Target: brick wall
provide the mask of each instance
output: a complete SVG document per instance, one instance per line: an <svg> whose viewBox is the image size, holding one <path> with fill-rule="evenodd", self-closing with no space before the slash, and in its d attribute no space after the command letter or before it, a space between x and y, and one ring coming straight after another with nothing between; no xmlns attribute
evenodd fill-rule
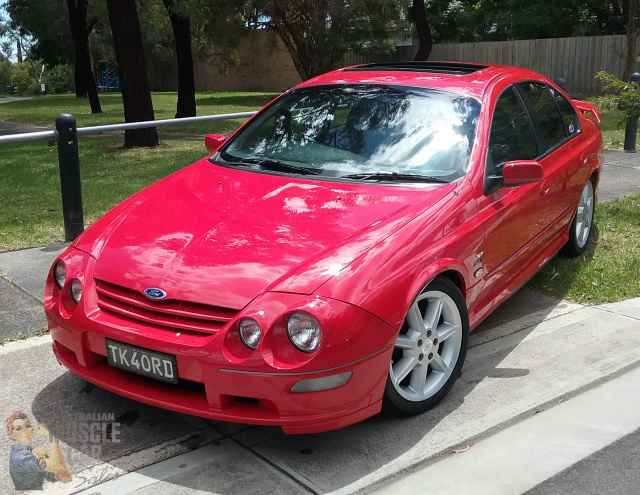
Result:
<svg viewBox="0 0 640 495"><path fill-rule="evenodd" d="M194 69L196 91L254 91L281 92L297 84L301 81L288 52L277 34L270 30L251 31L249 36L245 37L237 48L239 62L237 66L228 68L226 74L221 74L218 66L213 63L196 63ZM150 71L150 82L153 91L177 91L177 79L175 65L161 67L152 67Z"/></svg>

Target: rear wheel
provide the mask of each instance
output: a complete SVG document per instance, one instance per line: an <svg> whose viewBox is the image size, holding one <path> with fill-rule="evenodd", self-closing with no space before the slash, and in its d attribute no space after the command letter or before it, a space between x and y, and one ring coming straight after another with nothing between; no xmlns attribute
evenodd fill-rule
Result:
<svg viewBox="0 0 640 495"><path fill-rule="evenodd" d="M562 254L566 256L573 257L578 256L584 252L587 246L591 233L593 222L595 203L595 194L593 180L591 177L585 186L580 197L580 200L570 229L569 238L562 250Z"/></svg>
<svg viewBox="0 0 640 495"><path fill-rule="evenodd" d="M468 315L465 301L458 287L446 277L438 277L426 286L410 306L401 330L396 340L388 375L383 401L383 407L386 411L401 415L412 415L421 413L433 407L446 395L460 375L467 349L469 334Z"/></svg>

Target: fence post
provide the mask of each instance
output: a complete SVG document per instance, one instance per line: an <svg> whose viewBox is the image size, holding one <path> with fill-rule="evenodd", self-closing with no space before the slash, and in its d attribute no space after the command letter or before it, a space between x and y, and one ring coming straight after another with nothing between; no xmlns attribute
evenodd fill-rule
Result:
<svg viewBox="0 0 640 495"><path fill-rule="evenodd" d="M636 138L638 130L638 119L633 119L628 121L627 121L625 130L624 151L634 153L632 152L636 152ZM640 73L636 72L630 76L630 83L635 83L640 85Z"/></svg>
<svg viewBox="0 0 640 495"><path fill-rule="evenodd" d="M55 123L58 134L58 153L61 187L63 212L65 235L65 240L73 241L84 231L82 200L78 148L75 117L64 113L57 116Z"/></svg>

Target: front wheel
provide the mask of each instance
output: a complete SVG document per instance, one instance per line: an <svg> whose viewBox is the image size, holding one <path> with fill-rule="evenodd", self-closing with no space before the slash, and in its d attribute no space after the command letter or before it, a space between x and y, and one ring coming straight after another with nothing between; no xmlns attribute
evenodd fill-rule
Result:
<svg viewBox="0 0 640 495"><path fill-rule="evenodd" d="M588 243L592 229L595 205L595 194L593 180L594 179L590 178L584 188L580 197L580 200L571 226L568 240L561 252L564 256L573 257L578 256L584 252Z"/></svg>
<svg viewBox="0 0 640 495"><path fill-rule="evenodd" d="M446 277L437 277L425 287L410 306L395 344L383 399L383 410L400 415L412 415L419 414L433 407L446 395L460 375L466 354L469 336L468 314L465 301L458 287Z"/></svg>

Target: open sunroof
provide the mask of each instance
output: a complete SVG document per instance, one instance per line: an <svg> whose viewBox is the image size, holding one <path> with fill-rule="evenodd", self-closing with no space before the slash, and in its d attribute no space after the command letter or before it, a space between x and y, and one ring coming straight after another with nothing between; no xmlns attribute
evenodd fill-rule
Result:
<svg viewBox="0 0 640 495"><path fill-rule="evenodd" d="M487 68L487 65L455 62L406 61L408 62L389 62L373 63L361 65L344 69L344 71L393 71L412 72L435 73L457 75L467 75Z"/></svg>

